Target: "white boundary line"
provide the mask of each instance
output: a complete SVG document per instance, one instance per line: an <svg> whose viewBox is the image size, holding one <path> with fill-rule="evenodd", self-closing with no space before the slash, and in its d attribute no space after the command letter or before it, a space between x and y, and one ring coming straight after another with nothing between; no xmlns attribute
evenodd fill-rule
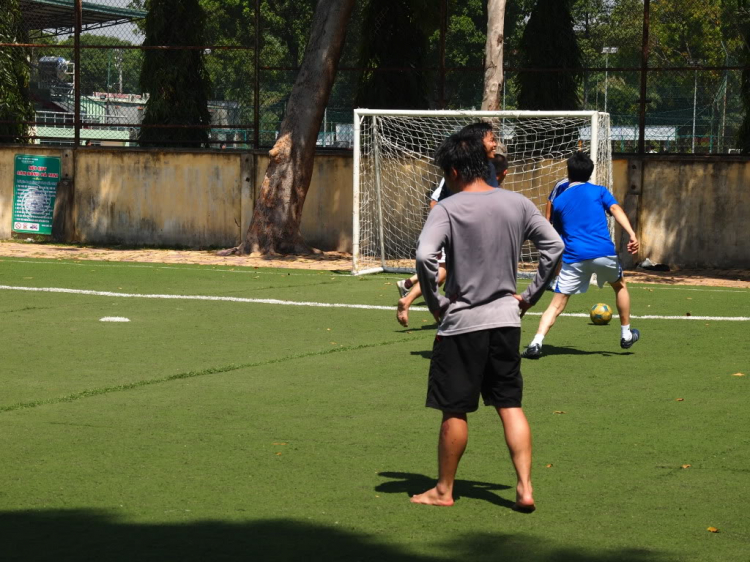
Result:
<svg viewBox="0 0 750 562"><path fill-rule="evenodd" d="M256 299L252 298L192 295L147 294L121 293L104 291L82 290L62 288L48 288L0 285L0 290L6 290L32 292L57 293L118 298L128 298L207 301L232 302L259 304L271 304L289 306L298 306L332 308L339 308L394 311L396 307L390 306L315 302L309 301L290 301L275 299ZM638 319L694 320L711 321L750 321L750 317L685 316L642 315L642 316L631 315L631 318ZM562 316L569 317L588 318L589 314L579 313L563 313ZM425 307L412 307L410 311L421 312L429 312ZM541 312L526 313L531 316L541 316Z"/></svg>
<svg viewBox="0 0 750 562"><path fill-rule="evenodd" d="M0 263L5 258L10 259L9 263L20 263L36 265L48 265L84 267L119 268L135 268L222 273L262 275L295 276L323 277L327 276L331 277L352 278L351 273L338 273L326 270L315 270L317 273L308 273L303 270L292 269L279 271L267 271L265 267L256 269L249 269L256 266L239 265L235 266L227 264L216 265L208 264L201 267L150 265L135 262L123 263L103 263L99 260L81 260L73 262L69 261L62 262L49 258L39 258L40 261L23 260L10 256L0 256ZM690 286L673 286L667 287L645 283L629 282L630 285L636 285L638 290L647 290L660 291L664 290L702 292L739 293L750 292L750 289L738 288L719 289ZM402 279L404 276L388 275L379 275L376 279ZM243 269L224 269L222 268L237 267ZM521 281L528 281L524 277Z"/></svg>

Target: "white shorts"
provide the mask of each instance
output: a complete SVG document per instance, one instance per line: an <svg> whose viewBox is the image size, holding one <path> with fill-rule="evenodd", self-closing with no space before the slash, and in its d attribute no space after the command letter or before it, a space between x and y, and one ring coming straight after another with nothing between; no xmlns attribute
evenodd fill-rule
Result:
<svg viewBox="0 0 750 562"><path fill-rule="evenodd" d="M574 263L563 263L560 273L554 288L554 292L568 295L585 293L588 289L592 275L596 273L596 281L600 289L607 283L613 283L622 278L622 268L616 256L608 256Z"/></svg>

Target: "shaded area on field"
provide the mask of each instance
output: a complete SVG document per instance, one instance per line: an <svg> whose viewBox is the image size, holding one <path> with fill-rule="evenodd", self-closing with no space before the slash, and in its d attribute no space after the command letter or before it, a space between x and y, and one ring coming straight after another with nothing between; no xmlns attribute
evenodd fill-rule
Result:
<svg viewBox="0 0 750 562"><path fill-rule="evenodd" d="M555 546L537 537L503 532L491 533L476 533L459 537L446 533L447 541L437 546L445 555L440 557L421 555L397 545L380 542L376 537L332 527L285 519L233 523L224 521L193 521L188 523L134 524L119 521L112 513L84 510L42 511L0 512L0 526L4 531L3 559L7 561L44 562L78 560L105 560L113 562L180 560L184 562L237 560L320 561L356 560L360 561L435 562L446 560L533 560L539 562L556 562L566 560L585 562L657 562L667 559L656 552L634 548L604 551L589 551ZM432 508L414 505L415 511Z"/></svg>

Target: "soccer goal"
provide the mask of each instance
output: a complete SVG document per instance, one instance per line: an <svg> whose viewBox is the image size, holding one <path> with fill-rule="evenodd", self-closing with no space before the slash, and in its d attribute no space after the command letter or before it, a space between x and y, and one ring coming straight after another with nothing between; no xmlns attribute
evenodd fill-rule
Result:
<svg viewBox="0 0 750 562"><path fill-rule="evenodd" d="M491 123L498 141L504 145L509 165L509 173L502 187L521 193L533 201L543 212L549 194L556 182L567 176L566 160L577 150L585 150L596 164L591 181L612 189L612 171L609 114L597 112L465 111L409 111L356 109L354 113L353 274L384 272L414 272L417 240L429 212L430 195L442 179L442 172L433 162L434 153L442 141L468 124L482 120ZM535 263L538 255L528 241L522 251L522 262Z"/></svg>

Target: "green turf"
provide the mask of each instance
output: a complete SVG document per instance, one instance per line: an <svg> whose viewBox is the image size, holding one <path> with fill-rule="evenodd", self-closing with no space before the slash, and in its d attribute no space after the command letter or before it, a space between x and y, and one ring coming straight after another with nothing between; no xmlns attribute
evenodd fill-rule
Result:
<svg viewBox="0 0 750 562"><path fill-rule="evenodd" d="M528 517L511 511L514 479L495 412L485 408L470 417L470 444L459 471L458 503L449 510L410 505L406 497L433 484L439 414L422 407L434 327L427 312L413 312L409 330L396 325L394 311L300 307L247 303L134 299L0 290L0 312L4 318L0 405L0 523L3 560L418 560L582 560L587 561L750 560L750 440L747 402L750 380L749 322L678 320L634 320L644 337L631 351L620 350L617 326L594 327L584 318L561 317L545 343L545 357L524 363L525 405L535 438L534 480L538 511ZM0 285L68 288L146 294L211 295L377 305L395 304L394 276L354 277L314 272L2 259ZM633 314L750 316L749 291L632 286ZM572 298L569 311L582 312L598 301L614 304L610 289ZM534 334L538 316L524 320L524 343ZM98 318L117 315L132 319L128 324L104 324Z"/></svg>

